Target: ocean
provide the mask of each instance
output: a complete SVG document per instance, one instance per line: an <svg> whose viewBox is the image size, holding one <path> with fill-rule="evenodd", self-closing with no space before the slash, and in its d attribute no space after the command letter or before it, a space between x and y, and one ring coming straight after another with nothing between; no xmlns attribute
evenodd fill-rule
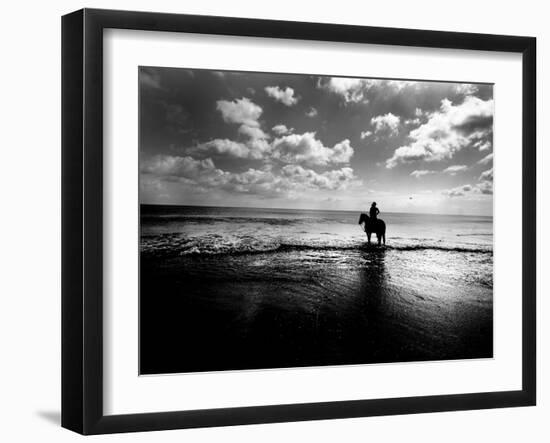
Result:
<svg viewBox="0 0 550 443"><path fill-rule="evenodd" d="M381 213L379 217L386 222L386 246L377 246L374 233L368 246L366 234L358 224L359 211L340 211L141 205L140 270L140 373L147 374L314 366L480 358L492 358L493 347L493 217L472 216Z"/></svg>

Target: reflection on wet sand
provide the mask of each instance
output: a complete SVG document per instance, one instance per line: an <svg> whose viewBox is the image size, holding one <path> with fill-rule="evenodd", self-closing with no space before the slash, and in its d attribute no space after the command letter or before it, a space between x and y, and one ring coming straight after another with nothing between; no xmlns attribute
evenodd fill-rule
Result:
<svg viewBox="0 0 550 443"><path fill-rule="evenodd" d="M461 281L446 278L439 252L395 251L371 247L352 251L329 251L293 250L282 253L193 258L176 258L162 263L142 261L141 277L141 331L142 373L154 373L396 362L492 356L492 293L481 286L468 286L468 296ZM427 278L435 273L442 278Z"/></svg>

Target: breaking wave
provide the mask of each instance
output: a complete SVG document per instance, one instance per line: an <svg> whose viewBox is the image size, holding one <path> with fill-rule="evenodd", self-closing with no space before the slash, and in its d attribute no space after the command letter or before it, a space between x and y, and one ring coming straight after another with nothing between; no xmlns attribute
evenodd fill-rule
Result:
<svg viewBox="0 0 550 443"><path fill-rule="evenodd" d="M319 220L314 218L290 218L268 217L250 217L228 216L215 217L200 215L174 215L170 214L161 216L157 215L152 216L148 215L141 215L141 222L147 224L187 223L191 223L203 225L209 225L223 223L234 223L238 224L247 223L259 223L276 226L284 226L300 224Z"/></svg>
<svg viewBox="0 0 550 443"><path fill-rule="evenodd" d="M259 240L253 237L235 238L230 238L214 234L202 237L188 238L175 234L162 234L151 236L143 236L141 240L141 252L145 255L195 256L231 255L277 253L292 252L323 252L354 251L358 252L373 251L425 251L432 250L436 251L460 253L492 254L492 247L485 245L453 245L435 241L416 240L408 241L401 239L385 246L379 246L375 243L368 244L363 241L331 241L327 242L317 241L282 241L273 239Z"/></svg>

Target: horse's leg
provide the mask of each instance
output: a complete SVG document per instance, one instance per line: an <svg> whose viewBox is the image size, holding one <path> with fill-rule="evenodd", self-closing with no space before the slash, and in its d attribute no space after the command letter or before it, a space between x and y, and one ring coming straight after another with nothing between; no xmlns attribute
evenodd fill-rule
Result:
<svg viewBox="0 0 550 443"><path fill-rule="evenodd" d="M377 232L377 238L379 247L381 244L382 234L379 232Z"/></svg>
<svg viewBox="0 0 550 443"><path fill-rule="evenodd" d="M368 242L370 245L371 237L371 233L369 232L367 232Z"/></svg>

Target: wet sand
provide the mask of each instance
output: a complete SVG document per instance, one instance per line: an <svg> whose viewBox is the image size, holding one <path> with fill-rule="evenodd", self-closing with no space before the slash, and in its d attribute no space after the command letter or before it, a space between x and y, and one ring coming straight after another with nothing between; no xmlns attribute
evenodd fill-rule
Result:
<svg viewBox="0 0 550 443"><path fill-rule="evenodd" d="M480 256L448 251L403 251L366 248L352 251L326 250L321 251L293 250L269 253L163 258L142 256L140 298L140 373L147 374L355 364L482 358L493 356L493 317L492 276L471 269L472 260L483 260Z"/></svg>

